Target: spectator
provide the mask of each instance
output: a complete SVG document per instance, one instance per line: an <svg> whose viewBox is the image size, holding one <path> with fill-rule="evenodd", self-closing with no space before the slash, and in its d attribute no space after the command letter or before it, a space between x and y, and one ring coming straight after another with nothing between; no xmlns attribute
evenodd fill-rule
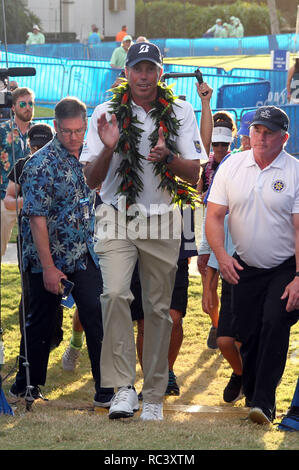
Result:
<svg viewBox="0 0 299 470"><path fill-rule="evenodd" d="M202 36L205 37L222 37L222 29L223 31L222 21L219 17L216 21L215 25L208 29L204 35Z"/></svg>
<svg viewBox="0 0 299 470"><path fill-rule="evenodd" d="M220 32L219 37L224 38L226 38L230 36L230 29L228 23L224 22L226 23L223 23L223 27L221 31Z"/></svg>
<svg viewBox="0 0 299 470"><path fill-rule="evenodd" d="M223 398L225 402L234 403L243 397L242 376L242 362L240 354L240 343L237 341L235 328L231 310L231 287L222 276L219 272L219 265L213 251L209 257L206 274L205 285L203 292L203 311L210 312L215 309L216 290L218 282L218 273L221 278L221 293L220 306L217 330L217 344L223 356L228 362L233 370L230 379L223 392ZM241 147L231 152L231 154L250 149L249 127L255 114L255 111L250 111L242 116L240 128L237 135L241 136ZM228 227L228 215L226 215L224 221L225 242L224 243L226 252L232 256L235 250ZM216 306L218 310L218 299L216 299Z"/></svg>
<svg viewBox="0 0 299 470"><path fill-rule="evenodd" d="M93 24L91 27L92 31L90 33L88 37L88 45L91 46L101 43L102 38L99 32L99 30L97 26Z"/></svg>
<svg viewBox="0 0 299 470"><path fill-rule="evenodd" d="M20 361L15 383L11 386L10 394L15 397L24 396L31 401L42 397L40 386L45 384L51 339L56 320L54 315L61 301L61 285L66 278L74 284L72 294L78 309L80 321L86 334L87 344L96 391L93 403L97 406L108 406L114 390L101 388L100 359L101 351L102 329L101 307L99 298L102 287L102 280L97 257L94 251L94 193L86 185L79 158L87 125L86 106L76 98L69 97L62 100L56 105L54 124L56 135L50 143L31 157L24 167L20 180L24 198L22 218L22 251L23 269L28 272L30 292L30 305L26 325L27 357L30 368L30 377L32 389L28 387L26 369L26 365ZM21 340L20 355L25 358L24 335Z"/></svg>
<svg viewBox="0 0 299 470"><path fill-rule="evenodd" d="M201 195L204 206L204 213L202 227L202 237L198 252L197 266L202 278L203 292L205 288L207 269L207 264L211 253L211 249L206 239L205 232L206 204L206 200L209 189L213 180L214 175L219 165L230 153L230 146L237 131L237 127L231 114L225 111L220 111L215 113L213 117L214 127L212 137L212 151L208 162L203 164L203 170L197 188ZM213 300L212 304L213 308L206 310L206 304L203 304L203 311L210 316L212 324L207 341L207 346L212 349L217 349L217 331L219 315L218 308L219 303L217 290L218 284L218 276L214 275L211 287Z"/></svg>
<svg viewBox="0 0 299 470"><path fill-rule="evenodd" d="M115 49L114 50L112 54L110 63L112 68L117 69L123 69L125 65L127 55L128 51L131 46L132 42L132 38L130 35L126 35L123 39L121 45Z"/></svg>
<svg viewBox="0 0 299 470"><path fill-rule="evenodd" d="M17 210L19 214L18 225L19 228L18 235L19 240L17 246L19 266L20 271L22 271L22 254L18 251L22 243L20 236L21 220L21 215L23 204L23 199L21 187L19 180L25 164L33 153L37 151L49 142L54 136L54 129L50 126L46 124L36 124L31 127L28 133L29 144L31 152L26 158L22 158L18 160L8 176L9 180L4 201L4 204L7 210L15 211ZM23 318L27 318L29 310L29 288L28 271L22 273L22 297L19 306L19 314L20 330L22 335L24 325ZM61 341L63 337L62 323L63 311L61 306L59 306L57 312L57 320L51 341L51 347L57 347Z"/></svg>
<svg viewBox="0 0 299 470"><path fill-rule="evenodd" d="M250 126L256 111L249 111L242 116L241 120L241 124L239 129L237 133L237 136L239 136L241 140L241 144L240 148L236 149L235 149L231 152L232 154L238 152L248 150L251 148L249 132L250 130Z"/></svg>
<svg viewBox="0 0 299 470"><path fill-rule="evenodd" d="M44 44L45 42L45 37L43 33L41 31L38 25L34 25L32 29L32 32L28 32L27 35L26 45L37 45Z"/></svg>
<svg viewBox="0 0 299 470"><path fill-rule="evenodd" d="M123 39L124 39L124 37L128 35L127 30L127 26L125 25L123 25L120 31L116 34L115 39L116 42L122 43Z"/></svg>
<svg viewBox="0 0 299 470"><path fill-rule="evenodd" d="M244 28L239 18L235 17L230 17L233 18L232 23L231 21L232 27L230 33L230 37L242 38L244 35Z"/></svg>
<svg viewBox="0 0 299 470"><path fill-rule="evenodd" d="M228 27L229 37L233 37L233 33L234 25L236 17L235 16L231 16L229 20Z"/></svg>
<svg viewBox="0 0 299 470"><path fill-rule="evenodd" d="M203 301L204 311L211 311L214 307L214 287L218 279L218 274L220 274L221 280L221 294L219 316L217 331L217 344L223 356L232 368L232 372L229 381L223 391L223 398L226 403L234 403L244 397L242 383L242 360L240 354L240 344L237 340L237 335L235 329L231 308L232 297L231 294L231 285L224 279L219 271L219 265L213 251L208 259L205 284L205 288L203 292ZM228 215L226 215L224 221L224 226L225 240L224 245L228 254L232 256L235 251L228 228Z"/></svg>
<svg viewBox="0 0 299 470"><path fill-rule="evenodd" d="M126 74L128 81L127 85L116 90L113 101L99 105L93 113L87 137L87 145L81 159L87 163L85 169L86 182L94 189L101 184L102 214L107 214L98 222L97 233L99 240L96 246L100 261L104 282L104 289L102 297L104 333L101 366L103 386L119 388L109 409L109 419L132 416L139 407L137 394L134 388L136 369L136 355L130 308L131 299L130 284L135 265L138 258L143 303L145 331L143 353L143 371L144 375L142 420L163 420L163 399L168 380L168 353L172 324L169 313L181 237L181 218L179 210L170 206L173 196L168 177L175 174L192 184L197 182L199 167L199 157L205 156L193 110L189 102L179 101L179 106L174 106L175 98L168 90L166 99L165 88L157 84L163 72L161 54L158 47L150 43L138 43L129 48L126 64ZM132 233L129 227L130 214L135 215L143 233ZM105 236L106 223L110 223L115 236ZM153 236L150 225L157 235L167 229L168 237ZM189 198L193 195L188 185L188 190L183 194ZM176 133L165 131L172 126L176 126ZM125 234L119 216L124 216ZM120 207L125 199L128 212ZM171 113L163 114L166 104ZM119 166L119 162L128 162L125 166ZM134 118L127 128L131 114ZM130 155L130 159L125 159L122 155ZM172 179L170 184L178 184ZM161 183L165 189L161 190Z"/></svg>
<svg viewBox="0 0 299 470"><path fill-rule="evenodd" d="M14 115L12 122L10 120L5 122L0 125L0 157L1 179L1 257L5 254L12 230L15 224L17 219L15 211L10 211L5 208L3 200L5 196L8 183L8 175L16 161L27 156L30 152L30 148L28 142L28 131L33 124L32 120L34 112L34 93L31 89L24 87L20 87L12 92L12 111Z"/></svg>
<svg viewBox="0 0 299 470"><path fill-rule="evenodd" d="M145 36L140 36L136 39L136 43L147 42L149 42Z"/></svg>
<svg viewBox="0 0 299 470"><path fill-rule="evenodd" d="M287 99L290 104L299 104L299 51L295 60L295 64L291 66L288 71L287 80Z"/></svg>
<svg viewBox="0 0 299 470"><path fill-rule="evenodd" d="M225 280L232 285L233 311L235 318L236 332L241 343L241 354L243 366L243 390L250 408L249 419L258 424L270 424L275 416L275 396L277 386L282 376L286 362L289 340L290 328L299 319L299 282L297 269L299 265L298 254L299 230L299 161L285 152L284 147L288 139L289 119L285 112L275 106L263 106L257 110L250 127L251 150L233 155L222 164L215 177L208 200L206 224L206 233L208 241L218 261L220 270ZM229 228L236 251L233 257L229 256L223 246L224 236L223 220L229 210Z"/></svg>
<svg viewBox="0 0 299 470"><path fill-rule="evenodd" d="M188 298L189 274L189 263L192 257L197 255L194 232L194 214L189 208L184 208L183 215L185 221L186 235L183 230L178 263L178 268L176 274L174 288L172 294L170 309L170 315L173 322L168 354L169 373L168 378L168 384L164 395L180 395L180 389L176 380L177 378L174 372L174 365L178 356L183 340L183 320L187 312ZM211 141L211 137L213 124L210 102L213 90L206 84L202 88L197 82L196 86L201 102L201 132L203 135L203 144L205 147L205 141ZM142 358L144 331L144 316L142 307L135 300L131 305L132 314L132 318L137 320L137 351L140 364L142 365ZM139 279L135 275L134 297L141 300L141 288Z"/></svg>

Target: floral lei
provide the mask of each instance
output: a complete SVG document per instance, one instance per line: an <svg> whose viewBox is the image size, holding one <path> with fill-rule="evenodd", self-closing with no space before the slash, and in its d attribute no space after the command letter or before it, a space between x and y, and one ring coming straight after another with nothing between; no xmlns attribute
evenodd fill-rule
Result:
<svg viewBox="0 0 299 470"><path fill-rule="evenodd" d="M111 90L113 94L111 101L111 112L115 114L117 119L120 131L120 136L118 144L115 151L123 156L121 163L117 171L121 178L121 183L118 188L117 193L126 196L126 204L127 208L136 202L136 198L143 189L143 184L140 175L143 171L141 162L145 159L138 151L140 137L143 131L135 124L141 124L132 113L130 88L126 80L121 85ZM151 114L156 124L155 129L149 137L151 147L155 146L158 140L158 131L159 127L163 128L167 148L172 152L177 153L176 145L172 137L178 135L177 132L180 126L180 122L176 119L172 112L176 99L170 87L159 81L158 86L158 93ZM172 203L180 206L187 204L194 208L197 203L198 194L196 190L186 182L179 180L164 162L153 162L154 170L155 175L161 178L158 188L166 189L172 195Z"/></svg>

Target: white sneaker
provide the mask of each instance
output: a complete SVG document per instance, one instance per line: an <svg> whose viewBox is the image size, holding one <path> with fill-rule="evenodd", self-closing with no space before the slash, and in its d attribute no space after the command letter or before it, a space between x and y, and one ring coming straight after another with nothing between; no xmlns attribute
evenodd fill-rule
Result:
<svg viewBox="0 0 299 470"><path fill-rule="evenodd" d="M163 420L163 403L153 403L143 402L143 407L142 412L140 418L145 421L154 420Z"/></svg>
<svg viewBox="0 0 299 470"><path fill-rule="evenodd" d="M112 419L131 417L134 415L134 412L138 411L139 407L138 397L134 387L130 385L128 386L121 387L118 391L113 397L111 401L111 405L109 411L109 418Z"/></svg>
<svg viewBox="0 0 299 470"><path fill-rule="evenodd" d="M68 346L64 353L62 357L62 368L67 371L74 371L76 367L78 364L80 354L80 350L78 349L74 349L73 347L69 346Z"/></svg>

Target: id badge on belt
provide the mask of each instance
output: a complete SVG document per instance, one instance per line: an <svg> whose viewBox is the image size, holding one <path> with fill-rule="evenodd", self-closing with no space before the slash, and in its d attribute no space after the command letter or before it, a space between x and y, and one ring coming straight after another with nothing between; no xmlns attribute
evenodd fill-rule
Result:
<svg viewBox="0 0 299 470"><path fill-rule="evenodd" d="M83 218L83 219L88 220L89 218L89 198L81 198L79 202L80 202L80 206Z"/></svg>

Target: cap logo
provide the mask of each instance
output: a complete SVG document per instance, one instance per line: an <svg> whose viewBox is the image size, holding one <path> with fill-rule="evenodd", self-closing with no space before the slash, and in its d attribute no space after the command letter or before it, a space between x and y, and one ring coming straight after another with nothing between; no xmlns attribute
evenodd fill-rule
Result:
<svg viewBox="0 0 299 470"><path fill-rule="evenodd" d="M149 49L149 45L143 44L140 48L139 53L148 53Z"/></svg>
<svg viewBox="0 0 299 470"><path fill-rule="evenodd" d="M263 110L260 112L260 116L266 119L270 119L271 117L271 112L268 110Z"/></svg>

